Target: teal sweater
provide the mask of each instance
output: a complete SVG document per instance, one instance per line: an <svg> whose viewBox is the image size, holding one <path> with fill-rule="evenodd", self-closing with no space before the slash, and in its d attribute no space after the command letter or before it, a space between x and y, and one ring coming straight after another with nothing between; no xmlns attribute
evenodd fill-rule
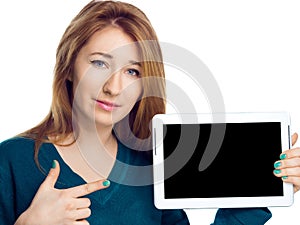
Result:
<svg viewBox="0 0 300 225"><path fill-rule="evenodd" d="M39 160L41 167L47 172L44 174L38 169L34 161L33 155L34 141L30 139L22 138L13 138L0 143L0 225L12 225L23 211L28 208L40 185L44 180L55 158L59 162L61 168L59 177L55 187L59 189L64 189L80 185L86 183L83 179L71 170L62 159L53 144L45 143L41 146L39 154ZM124 184L126 179L132 179L132 175L129 175L124 167L115 164L110 175L111 184L109 188L95 192L87 196L92 202L90 208L93 214L87 219L91 225L120 225L124 224L129 225L135 224L140 225L180 225L189 224L187 216L183 210L160 210L156 208L153 203L153 185L137 186L132 186ZM270 210L266 209L219 209L213 225L260 225L265 223L271 216ZM146 165L150 162L145 153L138 152L130 149L118 142L118 148L117 159L125 164L138 165ZM150 173L145 176L153 177Z"/></svg>

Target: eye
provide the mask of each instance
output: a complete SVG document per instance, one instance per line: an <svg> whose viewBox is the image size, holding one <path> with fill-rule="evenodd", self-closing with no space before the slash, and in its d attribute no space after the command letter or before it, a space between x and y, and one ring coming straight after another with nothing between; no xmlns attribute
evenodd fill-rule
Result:
<svg viewBox="0 0 300 225"><path fill-rule="evenodd" d="M128 69L127 71L127 75L128 74L132 76L139 76L140 74L140 72L138 70L134 69Z"/></svg>
<svg viewBox="0 0 300 225"><path fill-rule="evenodd" d="M90 63L97 67L102 68L108 68L107 62L106 64L104 61L100 60L91 60Z"/></svg>

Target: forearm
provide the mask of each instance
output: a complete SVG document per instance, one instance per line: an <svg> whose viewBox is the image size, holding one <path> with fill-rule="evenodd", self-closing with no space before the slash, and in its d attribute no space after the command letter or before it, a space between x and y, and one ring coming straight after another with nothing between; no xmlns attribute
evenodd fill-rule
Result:
<svg viewBox="0 0 300 225"><path fill-rule="evenodd" d="M211 225L228 225L232 224L239 225L249 224L258 225L262 225L264 224L270 219L272 215L270 211L266 208L238 208L234 209L219 209L216 215L214 223Z"/></svg>

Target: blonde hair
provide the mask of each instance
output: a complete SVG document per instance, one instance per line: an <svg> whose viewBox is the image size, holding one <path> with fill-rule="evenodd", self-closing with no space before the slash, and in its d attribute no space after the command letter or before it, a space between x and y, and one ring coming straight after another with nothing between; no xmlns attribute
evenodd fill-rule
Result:
<svg viewBox="0 0 300 225"><path fill-rule="evenodd" d="M161 51L156 34L150 22L144 13L136 7L128 3L111 1L92 1L85 6L71 22L62 37L57 49L54 73L52 104L49 113L40 124L20 135L35 139L35 152L34 156L35 160L38 165L38 156L39 148L43 142L51 142L57 144L64 140L73 132L72 121L72 106L73 96L72 83L69 78L73 76L74 70L74 63L79 52L89 39L95 32L103 29L108 26L116 26L120 28L136 42L141 42L140 46L143 58L142 69L142 77L151 77L162 78L156 80L142 79L143 87L143 95L140 101L136 103L129 115L129 126L133 134L139 139L146 139L150 137L149 123L154 115L160 113L165 113L165 94L164 71ZM143 41L151 41L151 45L143 44ZM47 137L57 137L50 141Z"/></svg>

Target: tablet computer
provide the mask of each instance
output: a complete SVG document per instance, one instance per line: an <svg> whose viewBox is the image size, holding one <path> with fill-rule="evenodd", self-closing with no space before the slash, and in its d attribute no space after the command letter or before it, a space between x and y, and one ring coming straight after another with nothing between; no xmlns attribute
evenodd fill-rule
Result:
<svg viewBox="0 0 300 225"><path fill-rule="evenodd" d="M275 177L273 173L275 161L279 160L279 156L283 151L291 148L290 131L290 118L287 112L273 113L222 113L200 114L160 114L155 116L152 121L153 145L154 202L156 207L160 209L209 208L260 207L281 206L289 206L293 204L293 185L285 183L279 178Z"/></svg>

